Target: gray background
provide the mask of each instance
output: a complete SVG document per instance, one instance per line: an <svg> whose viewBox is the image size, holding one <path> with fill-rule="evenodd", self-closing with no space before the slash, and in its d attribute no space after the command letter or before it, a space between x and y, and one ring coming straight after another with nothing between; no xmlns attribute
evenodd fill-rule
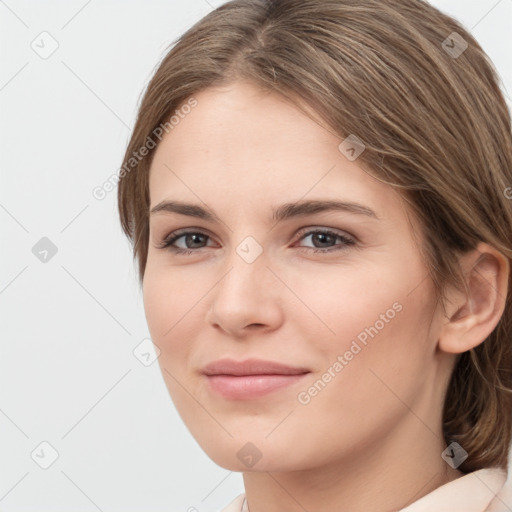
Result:
<svg viewBox="0 0 512 512"><path fill-rule="evenodd" d="M143 340L149 337L129 246L118 223L115 190L99 201L91 193L118 170L134 121L139 96L170 42L222 1L207 0L129 1L94 0L0 1L0 119L1 155L0 222L2 237L0 277L1 336L0 347L0 508L3 512L32 511L188 511L218 510L243 489L241 475L216 466L202 451L182 423L168 395L156 361L147 367L136 355L145 347ZM512 91L512 0L437 0L431 3L464 22L494 61L510 98ZM52 449L59 455L52 464ZM48 57L53 44L59 47Z"/></svg>

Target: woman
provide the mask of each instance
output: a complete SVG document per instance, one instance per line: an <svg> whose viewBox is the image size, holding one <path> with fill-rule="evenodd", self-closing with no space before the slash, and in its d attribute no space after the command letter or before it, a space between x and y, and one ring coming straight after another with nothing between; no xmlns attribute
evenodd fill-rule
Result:
<svg viewBox="0 0 512 512"><path fill-rule="evenodd" d="M185 424L209 457L223 468L243 472L245 492L223 509L227 512L324 511L512 511L512 501L506 481L512 417L512 313L510 260L512 256L512 122L494 68L477 42L463 27L425 2L406 0L234 0L213 11L182 36L159 66L144 95L120 174L118 198L122 228L133 243L150 334L160 351L159 364L169 392Z"/></svg>

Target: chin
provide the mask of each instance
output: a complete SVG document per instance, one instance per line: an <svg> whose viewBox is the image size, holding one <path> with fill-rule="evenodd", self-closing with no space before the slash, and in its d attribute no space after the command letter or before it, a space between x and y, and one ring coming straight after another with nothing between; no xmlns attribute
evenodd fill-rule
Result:
<svg viewBox="0 0 512 512"><path fill-rule="evenodd" d="M263 438L259 440L254 437L250 440L250 436L238 436L227 440L220 440L204 442L198 442L205 453L213 462L219 466L231 471L241 472L250 471L260 472L265 471L289 471L300 469L300 461L290 457L294 447L285 445L281 442L272 442Z"/></svg>

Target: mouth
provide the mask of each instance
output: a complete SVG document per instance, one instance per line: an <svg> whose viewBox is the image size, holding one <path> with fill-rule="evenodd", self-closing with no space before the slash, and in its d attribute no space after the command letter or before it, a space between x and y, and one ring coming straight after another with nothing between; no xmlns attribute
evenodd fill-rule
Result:
<svg viewBox="0 0 512 512"><path fill-rule="evenodd" d="M251 359L239 362L229 359L223 359L209 364L202 371L206 378L211 390L226 398L234 400L243 400L257 398L279 390L296 383L304 378L311 371L307 368L287 366L280 363L255 359Z"/></svg>

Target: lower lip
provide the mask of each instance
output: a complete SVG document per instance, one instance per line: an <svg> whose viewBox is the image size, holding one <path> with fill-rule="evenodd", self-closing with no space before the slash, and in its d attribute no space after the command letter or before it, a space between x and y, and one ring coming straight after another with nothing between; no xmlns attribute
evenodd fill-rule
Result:
<svg viewBox="0 0 512 512"><path fill-rule="evenodd" d="M295 375L249 375L245 376L217 375L207 376L209 384L212 389L226 398L231 399L238 400L257 398L300 381L307 373Z"/></svg>

